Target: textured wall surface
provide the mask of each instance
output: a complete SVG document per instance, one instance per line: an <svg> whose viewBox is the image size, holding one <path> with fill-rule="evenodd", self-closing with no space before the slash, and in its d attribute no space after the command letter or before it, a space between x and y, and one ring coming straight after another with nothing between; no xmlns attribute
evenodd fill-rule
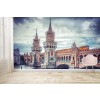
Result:
<svg viewBox="0 0 100 100"><path fill-rule="evenodd" d="M13 53L13 50L12 52L13 49L12 50L13 45L13 40L12 42L13 37L12 39L13 34L12 36L13 32L13 18L9 17L0 17L0 76L2 74L11 72L13 69L12 62L13 64L13 55L12 57Z"/></svg>

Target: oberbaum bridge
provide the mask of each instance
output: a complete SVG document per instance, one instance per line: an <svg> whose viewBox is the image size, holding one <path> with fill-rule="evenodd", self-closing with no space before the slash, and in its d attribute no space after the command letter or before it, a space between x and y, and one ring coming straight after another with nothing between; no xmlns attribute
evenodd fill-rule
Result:
<svg viewBox="0 0 100 100"><path fill-rule="evenodd" d="M56 50L57 46L57 42L55 42L55 33L52 29L51 22L51 17L50 20L48 31L46 33L46 40L43 44L45 51L44 53L41 53L42 48L40 46L40 39L38 38L37 29L36 31L36 35L34 39L33 40L33 46L30 48L32 48L32 52L29 54L27 53L26 55L24 52L24 59L26 63L30 63L33 64L33 67L37 67L40 66L39 68L49 69L53 69L57 68L57 66L64 64L70 66L70 68L80 68L84 67L84 64L82 62L83 60L82 59L88 55L91 54L95 57L97 58L97 64L95 66L99 68L100 68L100 48L98 49L90 49L89 46L85 46L77 47L74 41L74 43L73 43L71 48L68 49Z"/></svg>

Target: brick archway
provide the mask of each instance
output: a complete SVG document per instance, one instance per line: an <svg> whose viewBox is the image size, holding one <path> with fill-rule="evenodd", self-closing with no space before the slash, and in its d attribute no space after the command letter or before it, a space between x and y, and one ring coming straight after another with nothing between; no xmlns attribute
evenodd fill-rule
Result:
<svg viewBox="0 0 100 100"><path fill-rule="evenodd" d="M98 56L98 63L100 63L100 53Z"/></svg>

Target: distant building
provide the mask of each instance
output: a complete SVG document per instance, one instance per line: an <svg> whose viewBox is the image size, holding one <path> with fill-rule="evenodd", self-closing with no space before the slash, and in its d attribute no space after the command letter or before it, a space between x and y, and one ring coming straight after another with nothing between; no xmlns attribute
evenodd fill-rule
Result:
<svg viewBox="0 0 100 100"><path fill-rule="evenodd" d="M33 59L32 55L33 57L32 53L27 54L29 53L27 52L28 53L24 53L24 60L26 65L30 65L28 64L32 63Z"/></svg>
<svg viewBox="0 0 100 100"><path fill-rule="evenodd" d="M97 65L96 66L100 67L100 49L89 49L89 46L85 46L77 47L75 43L75 41L70 49L66 49L58 50L56 51L57 63L56 62L57 66L61 64L66 64L73 68L74 67L76 67L81 68L85 66L82 64L82 61L83 57L88 56L86 55L91 54L97 57L98 58Z"/></svg>
<svg viewBox="0 0 100 100"><path fill-rule="evenodd" d="M37 29L36 30L36 35L34 40L33 38L33 45L31 49L32 49L33 58L33 62L32 60L33 63L33 66L41 66L41 57L40 56L42 48L40 46L40 39L38 38Z"/></svg>
<svg viewBox="0 0 100 100"><path fill-rule="evenodd" d="M14 49L14 65L20 65L20 51L17 47L17 49Z"/></svg>

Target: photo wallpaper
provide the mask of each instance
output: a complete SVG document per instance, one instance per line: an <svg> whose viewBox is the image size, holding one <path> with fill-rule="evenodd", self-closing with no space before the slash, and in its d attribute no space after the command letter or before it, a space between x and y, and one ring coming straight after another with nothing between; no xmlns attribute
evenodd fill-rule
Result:
<svg viewBox="0 0 100 100"><path fill-rule="evenodd" d="M96 69L100 69L100 18L98 17L14 17L14 31L13 35L14 43L14 68L17 69L83 69L87 68L89 69L93 68ZM94 58L95 60L95 64L83 64L86 63L82 60L85 58L87 59L87 62L94 62ZM87 56L89 55L93 55L91 56ZM93 56L93 60L92 57L92 56Z"/></svg>

